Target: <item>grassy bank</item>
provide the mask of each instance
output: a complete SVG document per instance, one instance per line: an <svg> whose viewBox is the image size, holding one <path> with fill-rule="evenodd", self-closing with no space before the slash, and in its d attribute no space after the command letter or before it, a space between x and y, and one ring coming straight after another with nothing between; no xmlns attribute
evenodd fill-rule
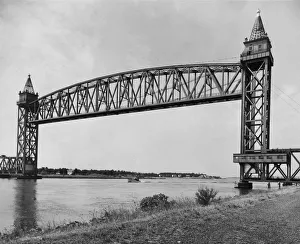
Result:
<svg viewBox="0 0 300 244"><path fill-rule="evenodd" d="M245 230L250 232L259 230L261 228L251 229L258 217L253 214L256 210L260 208L267 211L270 205L283 201L287 202L293 197L299 193L299 188L293 186L270 192L266 190L241 196L221 199L205 207L198 205L193 199L187 198L176 199L175 203L167 210L157 209L152 211L144 212L136 205L129 209L107 209L97 216L94 216L88 223L73 222L60 226L53 226L48 228L35 230L28 232L16 231L12 233L1 236L1 243L209 243L216 243L222 239L221 243L258 243L252 235L251 242L243 239L246 234ZM242 238L242 240L234 242L234 238ZM255 211L249 215L248 211ZM229 232L235 235L230 237ZM249 223L246 221L255 221Z"/></svg>

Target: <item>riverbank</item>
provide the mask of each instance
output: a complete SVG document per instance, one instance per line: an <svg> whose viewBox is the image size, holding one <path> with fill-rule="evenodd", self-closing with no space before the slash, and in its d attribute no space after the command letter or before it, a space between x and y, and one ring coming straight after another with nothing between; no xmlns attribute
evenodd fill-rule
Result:
<svg viewBox="0 0 300 244"><path fill-rule="evenodd" d="M21 237L13 236L2 236L0 240L4 243L298 243L300 226L299 220L300 214L300 188L293 186L270 192L263 190L258 193L245 195L231 198L227 198L207 207L203 207L195 204L193 199L181 199L175 207L169 210L159 211L151 213L145 213L135 209L127 210L123 209L106 211L103 216L97 216L88 223L83 223L75 222L61 226L58 226L51 230L34 230L27 234L21 233Z"/></svg>

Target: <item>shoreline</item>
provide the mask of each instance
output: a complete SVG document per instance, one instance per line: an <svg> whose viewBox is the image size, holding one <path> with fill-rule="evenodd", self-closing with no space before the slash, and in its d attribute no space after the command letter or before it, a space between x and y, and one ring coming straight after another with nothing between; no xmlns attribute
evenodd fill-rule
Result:
<svg viewBox="0 0 300 244"><path fill-rule="evenodd" d="M91 175L38 175L39 177L52 179L124 179L126 180L133 177L134 176L128 176L124 177L120 176L120 177L111 176ZM211 180L218 180L227 179L225 178L216 178L212 177L210 178L190 177L140 177L139 179L184 179L192 179ZM4 174L2 178L0 174L0 178L7 179L16 178L20 175L9 175L9 177L5 175Z"/></svg>
<svg viewBox="0 0 300 244"><path fill-rule="evenodd" d="M43 179L44 178L52 178L71 179L110 179L126 179L124 180L134 177L132 176L125 177L101 176L92 176L86 175L88 176L82 175L41 175ZM202 179L206 180L209 179L220 180L225 178L209 178L191 177L140 177L139 179L178 179Z"/></svg>
<svg viewBox="0 0 300 244"><path fill-rule="evenodd" d="M55 175L42 175L41 174L42 178L61 179L123 179L127 180L128 179L133 177L122 177L104 176L100 176L94 175L96 176L90 175ZM143 179L165 179L165 177L146 177L144 178L140 178Z"/></svg>
<svg viewBox="0 0 300 244"><path fill-rule="evenodd" d="M224 228L224 223L233 225L238 229L242 226L235 226L244 217L246 222L248 218L258 218L254 214L257 208L267 211L270 205L282 205L284 199L285 204L291 202L295 196L300 197L300 188L295 186L278 189L275 191L261 190L256 193L250 193L246 195L224 198L215 203L206 207L201 206L194 203L193 199L181 199L181 203L177 207L166 210L148 213L142 212L137 209L115 209L105 212L103 216L98 216L93 218L88 222L79 222L75 221L64 225L56 226L51 229L39 229L21 233L10 233L12 235L0 236L0 243L11 241L14 243L52 243L73 243L85 241L87 243L91 242L104 243L110 242L114 243L146 243L152 239L159 238L158 240L151 243L181 243L198 243L191 241L201 234L201 240L205 243L207 231L218 226ZM187 238L192 242L185 242L183 238ZM248 211L255 211L248 216ZM225 236L226 232L221 231ZM175 227L179 230L176 232ZM164 232L162 236L161 230ZM177 234L175 236L174 230Z"/></svg>

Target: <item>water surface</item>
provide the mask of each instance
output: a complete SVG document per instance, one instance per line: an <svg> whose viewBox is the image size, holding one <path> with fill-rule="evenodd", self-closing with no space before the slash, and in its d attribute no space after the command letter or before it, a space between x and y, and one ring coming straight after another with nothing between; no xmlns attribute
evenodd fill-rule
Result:
<svg viewBox="0 0 300 244"><path fill-rule="evenodd" d="M145 179L140 183L127 183L127 179L53 179L31 180L0 179L0 189L1 193L0 204L0 231L9 230L17 226L18 227L30 229L39 226L44 226L72 221L84 221L89 219L103 210L108 208L129 207L138 202L144 197L162 193L172 198L181 197L194 197L195 193L199 186L205 186L212 187L219 191L218 196L230 196L239 195L240 191L234 188L234 182L239 180L237 178L217 179L168 178L164 179ZM266 189L266 183L254 183L254 189ZM272 189L276 189L276 184L272 183Z"/></svg>

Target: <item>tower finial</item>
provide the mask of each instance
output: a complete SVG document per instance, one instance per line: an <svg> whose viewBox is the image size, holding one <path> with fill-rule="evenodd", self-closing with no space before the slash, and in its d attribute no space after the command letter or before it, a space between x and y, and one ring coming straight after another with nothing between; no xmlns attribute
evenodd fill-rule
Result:
<svg viewBox="0 0 300 244"><path fill-rule="evenodd" d="M260 12L261 12L259 8L257 11L257 17L260 16Z"/></svg>
<svg viewBox="0 0 300 244"><path fill-rule="evenodd" d="M23 92L26 92L34 94L34 90L31 79L31 75L29 74L28 73L28 78L26 82L25 86L23 90Z"/></svg>
<svg viewBox="0 0 300 244"><path fill-rule="evenodd" d="M260 9L257 10L257 14L256 16L254 25L249 39L250 41L253 40L262 38L267 37L267 35L264 29L263 23L260 14Z"/></svg>

